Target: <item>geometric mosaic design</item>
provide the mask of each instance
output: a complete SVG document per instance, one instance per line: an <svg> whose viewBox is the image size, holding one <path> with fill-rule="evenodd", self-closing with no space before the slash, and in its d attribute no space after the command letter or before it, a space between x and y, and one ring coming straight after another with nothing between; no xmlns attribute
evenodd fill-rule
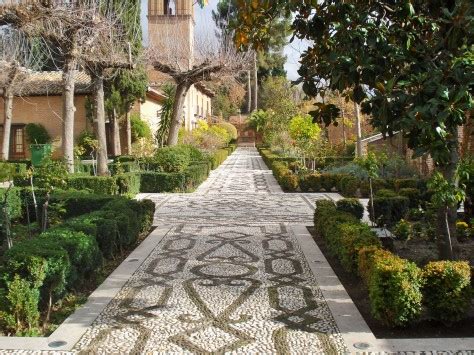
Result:
<svg viewBox="0 0 474 355"><path fill-rule="evenodd" d="M284 194L254 148L247 149L239 148L192 194L142 194L139 198L150 198L157 204L154 225L168 225L170 230L75 346L74 350L83 353L176 353L219 354L224 353L247 354L251 353L278 354L340 354L347 350L324 298L295 238L286 227L292 224L312 224L315 200L329 197L323 194Z"/></svg>
<svg viewBox="0 0 474 355"><path fill-rule="evenodd" d="M156 352L171 353L306 353L340 354L345 348L330 311L296 242L283 224L257 226L238 225L228 226L217 225L203 226L181 225L174 227L78 343L75 348L85 353L131 352L136 353Z"/></svg>

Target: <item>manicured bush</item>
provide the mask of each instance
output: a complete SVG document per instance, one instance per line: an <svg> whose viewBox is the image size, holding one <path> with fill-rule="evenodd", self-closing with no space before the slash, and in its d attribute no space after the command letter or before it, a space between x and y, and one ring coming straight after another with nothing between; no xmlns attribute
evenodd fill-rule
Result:
<svg viewBox="0 0 474 355"><path fill-rule="evenodd" d="M374 261L375 257L380 258L390 258L392 254L389 251L382 249L378 246L373 245L371 246L362 247L359 251L358 256L358 275L360 276L367 286L370 284L370 279L373 272Z"/></svg>
<svg viewBox="0 0 474 355"><path fill-rule="evenodd" d="M140 192L140 188L141 178L139 174L132 172L128 172L130 173L126 173L120 174L115 176L119 194L122 195L127 195L134 196Z"/></svg>
<svg viewBox="0 0 474 355"><path fill-rule="evenodd" d="M427 186L421 180L417 179L412 179L408 178L406 179L396 179L394 182L394 187L398 192L400 189L407 188L419 189L423 186Z"/></svg>
<svg viewBox="0 0 474 355"><path fill-rule="evenodd" d="M170 192L182 191L185 189L186 181L186 177L184 173L171 173L149 172L143 172L139 174L141 179L140 186L140 192L147 193Z"/></svg>
<svg viewBox="0 0 474 355"><path fill-rule="evenodd" d="M227 158L229 154L228 150L226 149L219 149L212 153L211 157L212 165L212 169L215 169L223 163Z"/></svg>
<svg viewBox="0 0 474 355"><path fill-rule="evenodd" d="M14 244L12 248L5 252L3 259L4 261L3 267L4 279L8 281L13 280L16 274L31 283L32 287L40 289L41 299L43 304L47 302L50 295L56 298L62 295L66 288L71 268L68 252L58 245L56 241L43 238L35 238Z"/></svg>
<svg viewBox="0 0 474 355"><path fill-rule="evenodd" d="M415 264L390 253L382 253L374 252L372 259L373 263L370 271L369 284L369 296L372 313L374 317L383 323L392 326L403 326L418 318L422 310L422 293L423 279L421 270Z"/></svg>
<svg viewBox="0 0 474 355"><path fill-rule="evenodd" d="M118 162L111 164L108 165L110 173L113 175L115 175L132 172L138 172L141 170L138 162L134 161L132 162Z"/></svg>
<svg viewBox="0 0 474 355"><path fill-rule="evenodd" d="M235 140L238 138L238 134L237 129L234 125L228 122L221 122L217 124L217 126L222 128L225 129L231 141L234 140Z"/></svg>
<svg viewBox="0 0 474 355"><path fill-rule="evenodd" d="M361 180L358 178L353 176L347 175L343 177L342 177L339 182L339 189L342 195L348 197L356 197L359 191L358 192L360 185L361 187Z"/></svg>
<svg viewBox="0 0 474 355"><path fill-rule="evenodd" d="M186 190L190 190L195 188L199 186L199 185L206 180L209 174L209 165L203 161L202 163L198 163L190 165L184 172L185 176L186 184Z"/></svg>
<svg viewBox="0 0 474 355"><path fill-rule="evenodd" d="M371 214L373 209L369 208L370 219L375 222L382 226L392 226L396 224L399 220L403 218L409 209L409 202L408 198L400 196L393 197L375 197L373 201L375 216ZM369 200L369 206L372 204Z"/></svg>
<svg viewBox="0 0 474 355"><path fill-rule="evenodd" d="M336 202L337 210L349 213L353 215L358 219L362 219L364 212L364 206L360 203L358 199L352 198L346 198L340 200Z"/></svg>
<svg viewBox="0 0 474 355"><path fill-rule="evenodd" d="M471 304L472 291L471 286L471 270L468 262L462 261L434 261L429 263L424 267L423 272L425 283L423 290L424 298L424 302L428 309L432 318L448 323L454 322L466 317Z"/></svg>
<svg viewBox="0 0 474 355"><path fill-rule="evenodd" d="M298 187L298 176L293 173L288 167L285 163L276 161L272 165L272 170L275 178L278 182L284 191L287 191L291 192L295 191Z"/></svg>
<svg viewBox="0 0 474 355"><path fill-rule="evenodd" d="M158 149L155 155L154 159L157 164L162 168L164 172L173 173L181 172L185 170L189 165L191 161L188 148L181 146L173 146L171 147L166 147Z"/></svg>
<svg viewBox="0 0 474 355"><path fill-rule="evenodd" d="M376 194L379 190L384 189L394 189L393 182L389 180L378 178L374 179L372 179L372 185L373 193ZM368 180L364 180L361 182L360 189L361 195L364 197L370 197L370 185Z"/></svg>
<svg viewBox="0 0 474 355"><path fill-rule="evenodd" d="M333 254L337 256L343 267L346 271L351 272L358 270L358 260L359 252L362 248L369 247L380 247L381 243L376 235L369 226L363 223L346 222L341 224L333 225L332 233L326 233L328 241L328 246L332 249Z"/></svg>
<svg viewBox="0 0 474 355"><path fill-rule="evenodd" d="M318 192L322 189L320 174L318 173L309 173L311 174L306 174L301 176L299 180L299 185L302 191L304 192L308 192L310 191L314 192Z"/></svg>
<svg viewBox="0 0 474 355"><path fill-rule="evenodd" d="M106 195L98 195L83 191L57 191L52 194L50 200L51 204L59 203L62 204L65 210L65 217L69 218L92 212L98 210L117 197Z"/></svg>
<svg viewBox="0 0 474 355"><path fill-rule="evenodd" d="M96 194L103 195L114 195L118 193L118 188L115 177L101 176L80 176L70 175L67 180L67 184L68 188L79 190L88 190Z"/></svg>
<svg viewBox="0 0 474 355"><path fill-rule="evenodd" d="M16 274L12 280L6 282L6 289L4 294L0 293L0 327L17 335L34 335L39 322L40 313L38 309L39 301L39 290L32 286L31 282L21 278Z"/></svg>
<svg viewBox="0 0 474 355"><path fill-rule="evenodd" d="M402 188L398 190L398 194L401 196L407 197L409 200L409 207L412 208L418 208L420 204L421 200L421 191L415 188Z"/></svg>
<svg viewBox="0 0 474 355"><path fill-rule="evenodd" d="M86 234L82 232L74 231L64 228L54 228L41 234L40 238L46 238L55 242L60 247L67 251L71 264L71 270L68 281L68 285L73 288L76 286L80 285L90 277L102 264L102 254L99 249L95 236Z"/></svg>
<svg viewBox="0 0 474 355"><path fill-rule="evenodd" d="M333 201L329 200L316 200L316 207L314 215L314 222L315 228L321 235L324 231L324 223L325 219L336 213L336 206Z"/></svg>
<svg viewBox="0 0 474 355"><path fill-rule="evenodd" d="M385 189L382 189L378 190L375 194L376 197L382 197L387 198L396 197L397 195L397 193L393 190L383 188Z"/></svg>
<svg viewBox="0 0 474 355"><path fill-rule="evenodd" d="M9 189L6 201L8 206L8 212L10 220L15 220L22 217L22 208L21 189L17 188L11 188ZM0 188L0 204L4 205L3 204L5 200L5 196L7 192L7 189Z"/></svg>

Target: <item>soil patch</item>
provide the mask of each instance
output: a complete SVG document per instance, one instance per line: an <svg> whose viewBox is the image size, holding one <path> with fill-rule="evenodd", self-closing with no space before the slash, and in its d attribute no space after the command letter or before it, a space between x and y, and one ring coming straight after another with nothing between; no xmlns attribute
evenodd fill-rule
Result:
<svg viewBox="0 0 474 355"><path fill-rule="evenodd" d="M318 246L321 250L332 268L361 314L372 331L377 338L391 338L395 339L412 338L433 338L474 337L474 306L472 306L467 318L448 327L442 323L433 321L422 317L420 321L403 328L394 328L388 327L375 319L371 315L367 289L363 284L360 278L355 274L346 272L342 267L337 258L331 255L324 240L315 233L314 227L307 227ZM430 247L427 252L431 252Z"/></svg>

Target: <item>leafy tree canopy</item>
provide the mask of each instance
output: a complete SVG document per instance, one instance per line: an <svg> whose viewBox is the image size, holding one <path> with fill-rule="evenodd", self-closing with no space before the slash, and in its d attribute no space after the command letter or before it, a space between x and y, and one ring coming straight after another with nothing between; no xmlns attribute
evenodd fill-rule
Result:
<svg viewBox="0 0 474 355"><path fill-rule="evenodd" d="M309 47L302 55L299 73L304 92L310 96L323 95L327 90L348 91L350 97L362 106L364 112L372 114L372 124L384 134L390 135L397 131L403 131L408 139L408 145L415 150L417 156L428 152L439 165L449 165L457 148L457 128L465 122L467 112L473 108L474 66L474 3L470 0L426 0L342 2L333 0L313 1L303 1L263 0L259 1L241 0L238 4L238 20L235 35L236 44L243 48L250 46L263 49L271 38L270 28L272 19L284 16L293 16L293 35L310 43ZM339 116L333 104L319 106L312 114L315 121L330 124Z"/></svg>

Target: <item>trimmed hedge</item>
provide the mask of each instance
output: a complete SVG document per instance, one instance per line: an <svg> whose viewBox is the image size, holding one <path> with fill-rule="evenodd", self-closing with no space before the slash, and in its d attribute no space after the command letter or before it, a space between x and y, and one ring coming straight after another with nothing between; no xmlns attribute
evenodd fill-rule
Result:
<svg viewBox="0 0 474 355"><path fill-rule="evenodd" d="M32 287L40 289L41 299L43 304L47 302L50 294L56 299L62 295L66 288L71 269L71 265L68 253L52 239L36 238L13 244L13 247L6 252L3 257L4 262L2 268L2 273L4 276L4 280L9 281L14 279L15 275L17 275L31 283Z"/></svg>
<svg viewBox="0 0 474 355"><path fill-rule="evenodd" d="M191 161L190 153L189 149L183 146L174 146L161 148L157 150L155 155L154 160L163 170L165 172L170 173L174 173L181 172L186 169L189 165Z"/></svg>
<svg viewBox="0 0 474 355"><path fill-rule="evenodd" d="M471 285L471 270L468 262L462 261L435 261L427 264L423 270L423 275L425 280L424 291L424 303L428 309L432 318L448 323L460 320L465 316L470 307L472 294Z"/></svg>
<svg viewBox="0 0 474 355"><path fill-rule="evenodd" d="M139 173L131 172L120 174L115 176L118 189L118 193L121 195L128 195L133 196L140 193L141 182L141 178Z"/></svg>
<svg viewBox="0 0 474 355"><path fill-rule="evenodd" d="M11 220L16 220L21 218L23 214L22 212L22 208L21 189L13 187L8 192L7 200L6 200L8 207L8 213ZM5 199L5 194L7 193L7 189L0 188L0 204L4 204L3 203Z"/></svg>
<svg viewBox="0 0 474 355"><path fill-rule="evenodd" d="M362 219L364 212L364 206L360 203L358 199L352 198L345 198L336 202L337 210L339 211L346 212L351 214L358 219Z"/></svg>
<svg viewBox="0 0 474 355"><path fill-rule="evenodd" d="M390 253L375 251L372 257L372 263L368 287L371 310L374 317L383 323L392 326L403 326L417 319L420 315L422 311L422 293L423 279L421 270L415 264Z"/></svg>
<svg viewBox="0 0 474 355"><path fill-rule="evenodd" d="M343 267L348 271L353 271L357 270L357 265L359 250L365 247L371 246L380 247L381 245L376 235L369 226L363 223L351 214L344 211L338 211L337 207L332 202L324 201L318 201L314 217L316 230L325 240L331 253L338 257Z"/></svg>
<svg viewBox="0 0 474 355"><path fill-rule="evenodd" d="M108 203L117 197L106 195L98 195L89 193L85 191L59 191L52 194L50 198L50 204L58 203L62 204L65 210L65 218L69 218L92 212L101 209Z"/></svg>
<svg viewBox="0 0 474 355"><path fill-rule="evenodd" d="M171 173L149 172L142 172L140 175L141 182L140 180L140 192L147 193L171 192L183 191L186 181L185 174L181 173Z"/></svg>
<svg viewBox="0 0 474 355"><path fill-rule="evenodd" d="M67 184L68 188L79 190L88 190L96 194L103 195L116 195L118 192L118 188L117 183L115 177L101 176L90 176L70 175L67 180Z"/></svg>
<svg viewBox="0 0 474 355"><path fill-rule="evenodd" d="M96 239L92 236L81 232L73 231L63 228L55 228L45 232L40 235L40 238L46 238L55 242L60 247L67 251L71 264L71 270L68 281L69 287L73 287L77 284L81 285L83 283L95 272L99 269L102 264L102 254L99 249Z"/></svg>
<svg viewBox="0 0 474 355"><path fill-rule="evenodd" d="M293 192L298 188L298 176L293 173L288 167L285 163L276 161L272 165L272 171L276 179L284 191Z"/></svg>
<svg viewBox="0 0 474 355"><path fill-rule="evenodd" d="M212 167L213 171L215 169L223 163L227 158L229 154L230 154L228 149L217 149L211 156Z"/></svg>
<svg viewBox="0 0 474 355"><path fill-rule="evenodd" d="M374 197L373 201L374 211L375 216L372 214L372 210L373 209L369 208L369 214L372 221L376 222L380 225L389 227L394 225L403 218L408 211L410 207L410 203L408 197L397 196L392 197ZM369 201L369 206L371 205L371 201Z"/></svg>

